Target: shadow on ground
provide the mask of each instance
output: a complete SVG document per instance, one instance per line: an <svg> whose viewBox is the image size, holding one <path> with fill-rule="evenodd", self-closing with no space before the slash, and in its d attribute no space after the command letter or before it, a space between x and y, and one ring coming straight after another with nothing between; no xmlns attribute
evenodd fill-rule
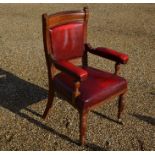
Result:
<svg viewBox="0 0 155 155"><path fill-rule="evenodd" d="M111 118L107 116L96 111L92 111L92 112L100 117L108 120L109 121L120 124L118 121Z"/></svg>
<svg viewBox="0 0 155 155"><path fill-rule="evenodd" d="M47 98L47 90L44 89L36 85L24 80L9 72L2 69L0 69L0 106L7 109L23 118L27 119L30 123L32 123L47 131L60 137L61 138L77 145L79 145L79 141L77 140L73 140L67 136L63 134L58 132L54 129L33 118L26 114L21 112L22 109L26 110L30 112L34 115L41 117L41 114L38 113L27 107ZM103 150L105 151L106 149L101 147L94 144L89 143L85 145L85 148L88 148L92 150Z"/></svg>
<svg viewBox="0 0 155 155"><path fill-rule="evenodd" d="M44 89L36 85L22 79L16 76L9 72L5 71L2 69L0 69L0 75L4 77L0 78L0 106L1 106L15 113L21 112L19 111L22 109L26 109L29 105L34 104L42 100L47 98L47 90Z"/></svg>
<svg viewBox="0 0 155 155"><path fill-rule="evenodd" d="M142 121L147 122L147 123L155 126L155 118L148 116L146 116L138 114L129 114L135 117L136 118L137 118Z"/></svg>
<svg viewBox="0 0 155 155"><path fill-rule="evenodd" d="M142 121L147 122L147 123L155 126L155 118L148 116L146 116L138 114L128 114ZM112 122L120 124L118 121L111 118L107 116L96 111L92 111L92 112L100 117L108 120Z"/></svg>

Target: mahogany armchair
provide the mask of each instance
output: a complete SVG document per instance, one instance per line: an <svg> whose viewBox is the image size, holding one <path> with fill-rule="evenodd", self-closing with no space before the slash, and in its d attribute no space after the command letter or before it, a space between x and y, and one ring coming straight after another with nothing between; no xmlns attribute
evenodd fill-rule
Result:
<svg viewBox="0 0 155 155"><path fill-rule="evenodd" d="M45 54L47 65L48 71L49 87L48 102L46 108L44 112L43 117L45 119L53 103L53 99L56 93L57 93L66 100L79 111L80 121L80 143L85 145L87 115L90 110L97 106L101 104L106 100L119 95L118 114L118 120L121 121L121 114L124 108L123 96L127 89L127 81L123 78L117 75L119 69L121 64L126 64L128 60L128 56L126 55L111 49L99 47L100 48L93 48L86 42L87 36L87 25L89 13L88 12L88 8L84 7L82 11L69 11L61 12L54 14L50 15L44 14L42 15L43 31L43 38ZM88 66L88 60L87 56L88 52L99 56L116 62L115 67L115 73L111 73L104 71L99 70ZM69 60L73 60L81 58L81 66L78 66ZM59 71L57 74L57 69Z"/></svg>

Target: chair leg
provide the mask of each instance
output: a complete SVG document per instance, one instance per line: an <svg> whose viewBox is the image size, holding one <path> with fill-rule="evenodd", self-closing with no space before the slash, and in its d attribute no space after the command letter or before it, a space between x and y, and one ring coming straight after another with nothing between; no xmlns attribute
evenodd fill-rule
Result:
<svg viewBox="0 0 155 155"><path fill-rule="evenodd" d="M45 119L49 111L52 106L54 97L54 90L49 90L48 98L48 102L47 103L46 108L42 117L44 119Z"/></svg>
<svg viewBox="0 0 155 155"><path fill-rule="evenodd" d="M121 117L122 112L123 112L125 104L124 101L124 94L121 94L119 97L118 110L118 122L122 124L123 124Z"/></svg>
<svg viewBox="0 0 155 155"><path fill-rule="evenodd" d="M86 133L87 119L87 112L80 112L80 145L84 145L85 143Z"/></svg>

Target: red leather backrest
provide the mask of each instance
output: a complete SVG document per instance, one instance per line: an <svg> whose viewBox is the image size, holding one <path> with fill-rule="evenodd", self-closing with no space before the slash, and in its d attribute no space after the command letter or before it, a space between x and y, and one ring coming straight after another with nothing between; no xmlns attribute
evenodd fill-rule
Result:
<svg viewBox="0 0 155 155"><path fill-rule="evenodd" d="M52 45L53 57L56 60L65 60L74 58L79 57L80 57L83 55L84 45L84 30L83 23L81 22L73 22L75 23L71 23L63 25L58 26L51 29L50 28L51 45Z"/></svg>

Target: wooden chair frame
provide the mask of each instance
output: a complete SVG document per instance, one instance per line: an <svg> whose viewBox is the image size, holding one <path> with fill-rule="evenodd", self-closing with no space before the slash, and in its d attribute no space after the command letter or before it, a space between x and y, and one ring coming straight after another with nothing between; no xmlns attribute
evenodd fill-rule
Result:
<svg viewBox="0 0 155 155"><path fill-rule="evenodd" d="M50 108L52 107L54 95L56 91L55 87L53 85L53 79L55 75L56 69L57 69L63 72L67 73L75 79L74 86L74 90L72 96L72 100L68 99L64 94L64 93L59 91L58 94L60 94L79 111L80 121L80 142L82 145L85 144L86 130L86 125L88 110L84 110L78 109L75 102L76 98L80 95L80 91L79 90L81 81L80 80L77 76L68 70L67 70L61 66L53 59L52 55L52 51L50 38L49 29L56 26L76 21L85 23L84 24L84 39L85 49L84 54L82 58L82 66L84 67L88 66L88 59L87 52L93 53L94 49L87 42L87 26L89 14L87 6L82 9L84 10L78 11L67 11L54 14L50 15L44 14L42 16L43 40L44 44L44 48L46 60L48 71L48 79L49 87L48 98L48 102L46 108L44 112L43 117L45 119L48 113ZM128 90L126 89L121 92L118 93L120 94L115 94L115 96L116 96L120 95L119 99L118 110L118 119L120 123L121 121L121 115L124 109L123 94ZM116 61L115 68L115 73L113 74L118 74L118 72L120 68L120 63ZM93 109L91 107L89 110Z"/></svg>

